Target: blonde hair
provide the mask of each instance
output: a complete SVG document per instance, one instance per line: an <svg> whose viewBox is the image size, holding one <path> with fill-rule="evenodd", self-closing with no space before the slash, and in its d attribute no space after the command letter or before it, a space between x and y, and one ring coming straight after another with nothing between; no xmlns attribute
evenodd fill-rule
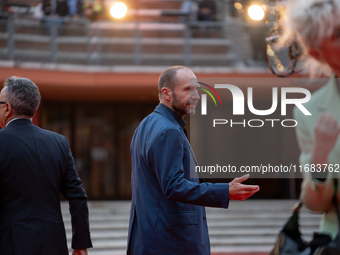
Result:
<svg viewBox="0 0 340 255"><path fill-rule="evenodd" d="M305 60L304 69L310 72L312 76L329 75L333 72L331 68L327 63L322 63L309 55L308 50L312 48L319 48L323 39L331 36L335 28L335 21L337 16L340 17L340 0L289 0L281 22L284 33L280 40L279 44L287 46L291 44L295 40L297 40L302 49Z"/></svg>

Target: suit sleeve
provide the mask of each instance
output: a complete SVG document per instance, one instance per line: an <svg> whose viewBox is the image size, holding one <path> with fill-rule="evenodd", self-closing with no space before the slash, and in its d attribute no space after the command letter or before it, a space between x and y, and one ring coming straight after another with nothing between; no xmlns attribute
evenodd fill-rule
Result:
<svg viewBox="0 0 340 255"><path fill-rule="evenodd" d="M311 171L303 172L304 178L301 191L300 198L305 205L311 210L315 212L323 213L329 210L332 205L333 190L334 188L333 181L330 174L327 175L326 181L320 181L313 178ZM294 118L297 120L298 124L296 128L296 133L297 139L301 153L299 158L299 162L303 169L305 164L310 165L312 162L313 138L313 134L311 134L310 129L304 117L300 111L295 107L294 110Z"/></svg>
<svg viewBox="0 0 340 255"><path fill-rule="evenodd" d="M92 247L92 244L90 236L89 223L89 216L87 202L88 199L86 193L82 187L82 183L78 175L73 157L69 147L68 148L67 165L67 169L61 185L61 192L66 199L68 200L69 204L69 208L71 216L72 230L72 249L84 249Z"/></svg>
<svg viewBox="0 0 340 255"><path fill-rule="evenodd" d="M229 200L228 196L229 190L229 184L221 183L222 184L203 183L199 184L188 180L184 177L184 170L182 167L182 163L184 151L184 140L183 140L179 130L174 129L170 129L164 131L157 136L152 143L149 150L149 161L156 175L164 195L167 199L179 202L204 206L228 208Z"/></svg>

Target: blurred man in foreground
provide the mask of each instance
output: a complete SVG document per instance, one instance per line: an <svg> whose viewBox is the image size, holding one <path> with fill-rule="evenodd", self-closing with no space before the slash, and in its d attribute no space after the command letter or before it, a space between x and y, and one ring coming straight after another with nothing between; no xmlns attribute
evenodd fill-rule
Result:
<svg viewBox="0 0 340 255"><path fill-rule="evenodd" d="M199 96L197 90L198 85L195 81L196 77L190 68L182 66L176 66L166 69L159 78L159 93L160 103L153 112L141 122L135 133L131 143L132 169L132 199L127 254L140 255L206 255L210 254L210 244L206 219L205 206L228 208L229 199L242 200L246 199L259 190L258 186L244 185L240 183L248 179L249 175L234 179L231 183L214 184L210 183L200 183L198 176L190 176L190 167L195 167L196 160L186 135L184 115L194 115Z"/></svg>
<svg viewBox="0 0 340 255"><path fill-rule="evenodd" d="M69 202L73 232L72 245L74 255L87 255L87 248L92 247L89 230L87 197L82 187L82 183L77 173L72 155L69 148L68 140L64 136L36 127L31 121L40 104L40 95L37 87L30 79L12 77L7 79L0 95L0 155L0 250L2 255L69 255L68 251L65 230L61 212L59 197L60 191Z"/></svg>
<svg viewBox="0 0 340 255"><path fill-rule="evenodd" d="M312 94L312 99L304 106L311 112L311 116L304 116L295 106L294 111L294 117L299 123L296 127L296 135L301 152L299 160L305 171L301 191L301 201L312 211L324 214L320 226L320 233L329 235L329 241L336 238L339 232L339 225L335 206L333 199L336 188L335 182L340 183L340 173L337 167L340 163L339 153L340 149L340 86L339 82L340 72L340 0L289 0L287 4L287 10L283 17L285 33L282 41L288 43L295 38L303 48L303 52L306 59L305 66L312 76L318 76L328 74L330 78L327 84ZM336 195L340 211L340 188ZM309 172L307 167L312 168Z"/></svg>

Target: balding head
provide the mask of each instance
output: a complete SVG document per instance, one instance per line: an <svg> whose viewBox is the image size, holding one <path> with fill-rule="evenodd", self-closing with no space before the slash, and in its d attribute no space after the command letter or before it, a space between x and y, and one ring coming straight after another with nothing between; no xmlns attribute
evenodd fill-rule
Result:
<svg viewBox="0 0 340 255"><path fill-rule="evenodd" d="M161 74L158 81L159 98L160 98L161 100L162 96L161 92L163 87L166 87L173 91L174 90L177 83L178 83L177 72L177 71L182 70L187 70L192 72L193 71L189 68L184 66L173 66L164 70Z"/></svg>

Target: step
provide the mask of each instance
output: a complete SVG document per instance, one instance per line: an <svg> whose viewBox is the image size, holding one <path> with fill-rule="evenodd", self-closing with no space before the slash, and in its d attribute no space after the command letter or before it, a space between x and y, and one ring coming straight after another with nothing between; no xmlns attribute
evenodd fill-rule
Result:
<svg viewBox="0 0 340 255"><path fill-rule="evenodd" d="M280 230L289 217L296 200L250 200L241 202L231 201L229 209L211 208L206 208L207 213L209 233L212 253L267 253L272 249ZM126 253L130 205L130 201L90 201L89 205L91 234L94 248L89 250L89 255L122 255ZM310 240L313 232L317 231L321 215L309 213L304 207L300 214L300 230L303 234L306 240ZM71 241L71 234L70 217L68 211L68 206L66 202L62 202L62 210L66 227L68 241L69 245Z"/></svg>
<svg viewBox="0 0 340 255"><path fill-rule="evenodd" d="M141 38L139 43L143 45L182 45L188 41L191 45L200 46L230 46L232 42L228 39L220 38L191 38L187 40L183 38ZM134 37L130 38L122 37L117 37L113 38L107 37L98 37L94 36L90 37L74 36L57 36L57 44L88 44L86 43L95 44L99 42L102 44L108 44L110 45L115 44L119 45L126 44L135 45L136 41ZM51 37L46 35L15 34L14 37L15 43L20 41L24 42L43 43L51 43ZM5 33L0 33L0 39L7 40L9 34Z"/></svg>
<svg viewBox="0 0 340 255"><path fill-rule="evenodd" d="M183 54L146 53L140 55L140 60L149 65L156 64L166 64L172 62L183 63L187 57ZM195 54L190 56L193 66L195 62L205 65L212 63L216 65L226 64L227 65L234 59L234 55L231 52L226 54ZM36 50L14 49L14 59L23 61L27 60L32 61L51 61L51 52L46 50ZM103 52L100 56L101 62L105 64L117 64L124 62L132 64L136 57L136 55L132 53L111 53ZM58 51L56 55L58 62L71 63L87 63L89 57L87 53L81 52L62 52ZM6 58L8 54L8 48L0 48L0 58ZM89 56L92 61L96 61L99 57L98 53L93 53Z"/></svg>

